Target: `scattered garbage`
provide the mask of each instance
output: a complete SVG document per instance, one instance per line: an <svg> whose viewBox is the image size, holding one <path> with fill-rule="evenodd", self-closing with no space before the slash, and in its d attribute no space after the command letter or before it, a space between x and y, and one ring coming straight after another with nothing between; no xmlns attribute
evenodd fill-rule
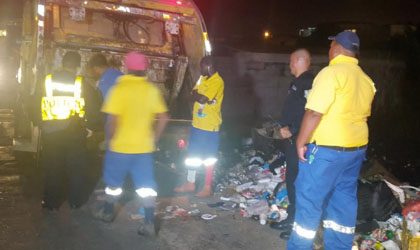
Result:
<svg viewBox="0 0 420 250"><path fill-rule="evenodd" d="M246 146L246 151L242 153L235 151L237 162L228 162L223 158L221 163L225 166L230 164L231 168L216 168L216 183L215 192L221 193L220 202L209 204L207 205L212 208L229 211L237 211L243 216L247 218L252 218L258 221L262 226L272 222L279 222L287 218L287 214L286 209L288 205L287 191L285 183L286 165L284 154L278 150L267 153L249 148L249 142Z"/></svg>
<svg viewBox="0 0 420 250"><path fill-rule="evenodd" d="M273 144L272 138L265 134L246 141L245 151L241 153L235 149L235 161L221 158L220 164L225 168L216 168L215 178L216 182L214 189L216 193L221 193L220 201L207 206L211 208L239 212L243 217L251 218L263 225L273 222L281 222L287 218L287 208L289 204L285 180L286 172L286 166L285 155L280 151L281 147L277 150L267 143ZM359 180L358 201L359 199L358 220L356 227L356 240L352 249L367 250L381 249L394 250L420 250L420 189L412 186L403 185L377 161L373 160L364 163Z"/></svg>
<svg viewBox="0 0 420 250"><path fill-rule="evenodd" d="M211 220L217 217L217 215L208 214L204 214L200 217L204 220Z"/></svg>

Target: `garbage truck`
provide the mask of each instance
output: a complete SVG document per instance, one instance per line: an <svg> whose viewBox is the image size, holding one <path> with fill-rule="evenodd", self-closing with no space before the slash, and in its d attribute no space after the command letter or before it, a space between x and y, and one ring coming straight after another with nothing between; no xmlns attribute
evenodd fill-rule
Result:
<svg viewBox="0 0 420 250"><path fill-rule="evenodd" d="M138 51L146 55L149 63L147 76L150 81L160 88L168 104L172 119L164 136L176 145L184 145L183 141L187 140L189 122L192 104L188 100L189 93L200 74L199 63L202 57L211 53L211 47L203 18L199 10L192 0L26 0L23 7L22 34L20 53L20 65L17 78L21 89L19 105L19 119L14 144L14 151L39 153L41 132L31 118L31 105L26 102L34 93L39 84L44 84L45 75L61 67L61 61L64 54L68 51L76 51L83 57L79 73L83 75L90 57L96 53L102 53L118 68L124 72L123 57L128 51Z"/></svg>

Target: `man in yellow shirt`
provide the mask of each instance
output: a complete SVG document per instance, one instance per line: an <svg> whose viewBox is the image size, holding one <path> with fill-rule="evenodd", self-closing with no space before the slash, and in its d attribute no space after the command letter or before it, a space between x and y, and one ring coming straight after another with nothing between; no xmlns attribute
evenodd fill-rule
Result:
<svg viewBox="0 0 420 250"><path fill-rule="evenodd" d="M207 56L203 58L200 64L201 70L201 76L193 90L192 93L194 103L192 128L191 129L189 141L188 156L185 161L188 171L187 180L182 186L175 189L174 192L191 192L195 191L196 170L204 165L206 172L205 183L202 191L195 195L199 197L206 197L211 195L211 186L213 179L214 166L217 161L219 141L219 127L222 122L221 109L224 92L224 84L223 80L214 68L214 62L212 57Z"/></svg>
<svg viewBox="0 0 420 250"><path fill-rule="evenodd" d="M140 198L145 209L145 220L137 232L143 235L150 235L154 233L154 220L155 200L157 195L154 177L153 154L157 142L168 121L167 108L159 89L146 79L147 59L144 55L136 52L129 52L125 58L125 65L130 73L120 77L117 83L109 92L101 110L109 115L109 149L106 153L104 161L104 180L107 185L105 191L107 199L105 204L95 216L109 223L115 218L114 209L114 204L123 192L122 188L127 174L131 175L137 193Z"/></svg>
<svg viewBox="0 0 420 250"><path fill-rule="evenodd" d="M330 37L331 43L329 54L330 63L316 77L307 99L306 110L296 144L299 160L299 172L295 183L296 191L296 214L291 237L288 243L288 249L313 249L313 241L322 215L324 230L324 241L325 249L351 249L353 241L357 214L357 181L361 164L364 159L368 140L368 133L367 118L371 112L371 105L375 91L373 82L358 65L357 55L359 51L360 41L355 33L345 30L334 37Z"/></svg>

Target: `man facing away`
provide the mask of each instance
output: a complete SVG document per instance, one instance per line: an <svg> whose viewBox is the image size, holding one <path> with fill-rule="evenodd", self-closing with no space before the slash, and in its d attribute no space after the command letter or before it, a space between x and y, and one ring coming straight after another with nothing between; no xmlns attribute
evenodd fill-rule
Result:
<svg viewBox="0 0 420 250"><path fill-rule="evenodd" d="M324 245L327 250L351 249L353 243L357 213L357 181L361 165L364 159L368 140L368 133L367 118L371 112L371 105L375 91L373 82L358 65L357 55L360 47L360 40L354 32L344 31L334 37L330 37L331 43L329 53L330 63L316 77L307 99L306 110L296 144L299 160L299 173L295 182L296 192L296 212L293 230L288 245L288 250L299 249L313 249L313 241L322 216L324 231Z"/></svg>
<svg viewBox="0 0 420 250"><path fill-rule="evenodd" d="M199 197L206 197L211 195L211 187L213 179L214 167L217 161L219 141L219 129L222 122L221 109L224 92L224 84L223 80L214 67L214 61L212 57L207 56L202 59L200 64L201 72L201 76L193 90L192 95L194 103L192 128L190 133L188 153L185 163L188 169L187 181L182 186L175 189L174 192L191 192L195 191L196 170L203 166L206 168L205 182L203 190L195 195Z"/></svg>
<svg viewBox="0 0 420 250"><path fill-rule="evenodd" d="M298 49L291 54L290 59L290 71L296 78L290 85L288 95L284 106L280 123L283 127L279 131L280 137L284 139L289 139L284 143L284 147L287 167L286 176L286 184L289 202L287 209L288 216L286 220L278 223L270 223L272 228L284 231L280 236L283 239L288 239L291 232L295 214L295 189L294 185L298 172L298 158L296 150L296 140L305 111L306 98L308 93L312 86L314 76L309 70L311 59L310 53L305 49Z"/></svg>
<svg viewBox="0 0 420 250"><path fill-rule="evenodd" d="M58 210L62 202L63 184L66 178L69 180L68 197L69 204L72 209L79 208L86 200L85 194L86 192L85 187L87 179L87 157L86 138L92 135L93 129L95 131L98 117L94 111L94 100L89 96L88 86L84 82L81 76L76 75L81 62L81 57L76 51L67 51L63 57L63 65L62 69L46 76L45 81L42 87L42 100L38 104L41 109L42 117L41 130L42 128L42 154L46 173L45 180L44 195L42 203L43 207L50 210Z"/></svg>
<svg viewBox="0 0 420 250"><path fill-rule="evenodd" d="M137 194L142 201L145 211L145 218L138 231L141 235L151 235L155 234L154 222L155 200L157 196L155 179L154 178L153 153L155 146L168 121L167 108L159 89L146 80L147 58L138 52L129 52L125 58L125 64L128 70L129 74L120 77L117 84L111 89L102 108L103 112L107 113L109 117L109 149L106 153L104 161L104 180L107 186L105 190L106 196L106 202L94 216L110 223L114 218L114 204L122 194L125 175L130 174Z"/></svg>

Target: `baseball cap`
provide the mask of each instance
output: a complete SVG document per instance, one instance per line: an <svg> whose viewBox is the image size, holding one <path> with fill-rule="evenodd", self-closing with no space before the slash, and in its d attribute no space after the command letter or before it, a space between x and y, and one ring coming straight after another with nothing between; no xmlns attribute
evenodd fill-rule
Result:
<svg viewBox="0 0 420 250"><path fill-rule="evenodd" d="M330 40L334 40L346 49L356 53L359 51L360 46L360 42L359 38L356 33L355 33L351 31L344 31L339 33L335 36L331 36L327 38Z"/></svg>
<svg viewBox="0 0 420 250"><path fill-rule="evenodd" d="M127 53L127 55L125 57L125 64L127 68L127 69L137 71L143 71L147 69L148 63L147 58L142 54L138 52L134 51Z"/></svg>

